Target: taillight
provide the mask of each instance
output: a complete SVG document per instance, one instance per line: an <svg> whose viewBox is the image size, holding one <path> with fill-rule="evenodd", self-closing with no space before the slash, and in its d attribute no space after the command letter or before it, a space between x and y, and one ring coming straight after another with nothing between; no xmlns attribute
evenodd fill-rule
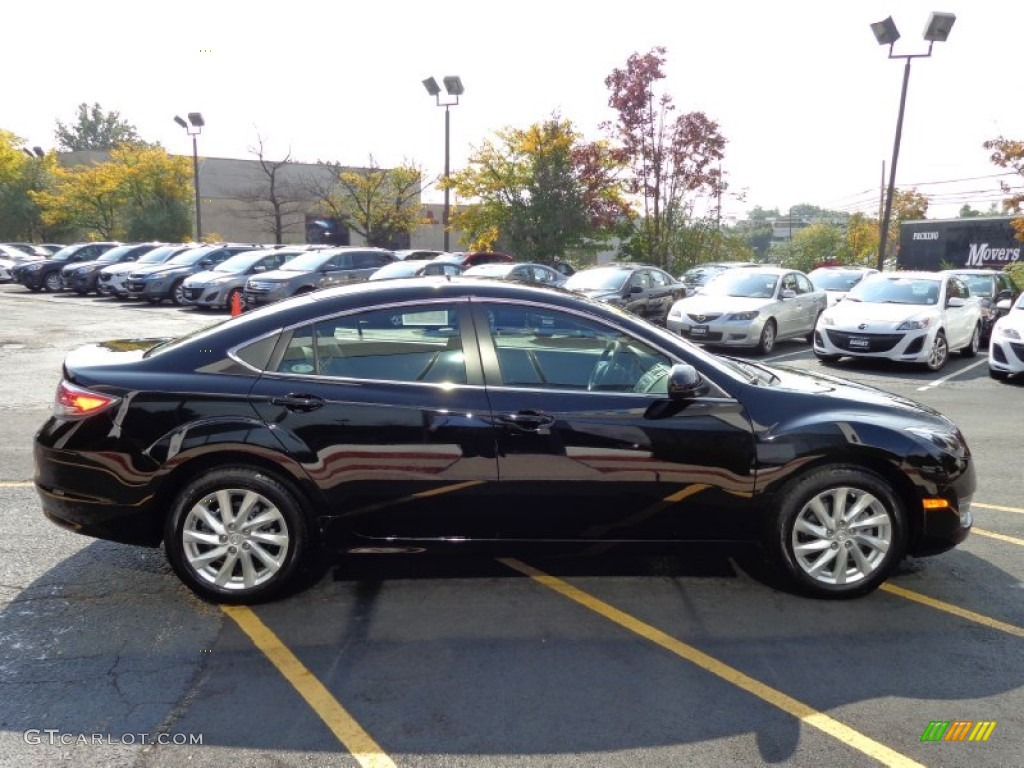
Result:
<svg viewBox="0 0 1024 768"><path fill-rule="evenodd" d="M118 398L107 395L73 385L66 380L62 380L59 384L57 389L54 407L55 415L67 418L73 418L93 415L106 409L116 403Z"/></svg>

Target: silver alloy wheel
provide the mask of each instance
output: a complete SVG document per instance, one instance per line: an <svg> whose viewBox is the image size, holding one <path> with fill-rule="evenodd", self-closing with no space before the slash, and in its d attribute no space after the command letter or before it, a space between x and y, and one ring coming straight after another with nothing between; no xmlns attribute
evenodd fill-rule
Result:
<svg viewBox="0 0 1024 768"><path fill-rule="evenodd" d="M938 371L944 366L948 357L948 345L944 333L939 331L931 348L926 365L932 371Z"/></svg>
<svg viewBox="0 0 1024 768"><path fill-rule="evenodd" d="M186 561L199 579L227 590L248 590L265 583L274 577L285 562L290 542L286 520L280 511L268 498L253 490L238 488L226 488L204 496L188 511L181 534Z"/></svg>
<svg viewBox="0 0 1024 768"><path fill-rule="evenodd" d="M775 342L775 326L772 320L768 320L763 327L759 339L758 350L763 354L768 354L773 350Z"/></svg>
<svg viewBox="0 0 1024 768"><path fill-rule="evenodd" d="M881 500L865 490L852 487L835 487L822 491L807 502L798 514L791 533L791 542L794 558L806 575L823 584L842 586L855 584L865 579L883 564L893 543L894 530L892 515Z"/></svg>
<svg viewBox="0 0 1024 768"><path fill-rule="evenodd" d="M44 279L44 285L47 290L51 292L59 292L63 290L64 284L61 274L57 271L52 271Z"/></svg>

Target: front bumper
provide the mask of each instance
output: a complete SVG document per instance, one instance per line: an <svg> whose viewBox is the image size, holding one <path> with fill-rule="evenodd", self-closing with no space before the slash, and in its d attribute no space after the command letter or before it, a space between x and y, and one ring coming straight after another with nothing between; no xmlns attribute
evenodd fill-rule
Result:
<svg viewBox="0 0 1024 768"><path fill-rule="evenodd" d="M999 336L993 336L990 341L989 354L989 369L1009 374L1015 374L1024 372L1024 341L1015 341Z"/></svg>
<svg viewBox="0 0 1024 768"><path fill-rule="evenodd" d="M908 331L894 331L887 333L864 333L857 331L849 331L819 325L815 330L813 336L813 347L816 354L830 356L844 356L892 360L897 362L914 363L925 363L929 358L934 341L934 333L938 330L933 328Z"/></svg>
<svg viewBox="0 0 1024 768"><path fill-rule="evenodd" d="M129 278L124 283L125 293L131 298L151 300L164 299L168 298L174 281L170 279L164 279L156 281L152 281L146 280L142 281Z"/></svg>
<svg viewBox="0 0 1024 768"><path fill-rule="evenodd" d="M227 299L233 286L208 285L190 286L186 284L182 291L185 299L190 305L213 308L224 308L227 304Z"/></svg>
<svg viewBox="0 0 1024 768"><path fill-rule="evenodd" d="M702 324L685 315L681 317L669 317L666 324L669 330L695 343L729 347L756 347L759 343L765 320L759 317L751 321L728 321L720 318L710 319Z"/></svg>
<svg viewBox="0 0 1024 768"><path fill-rule="evenodd" d="M948 506L937 509L925 509L922 513L922 522L918 534L909 544L908 554L916 556L925 556L948 551L966 539L973 524L971 504L976 488L976 479L974 461L967 457L964 469L954 482L937 494L948 502Z"/></svg>

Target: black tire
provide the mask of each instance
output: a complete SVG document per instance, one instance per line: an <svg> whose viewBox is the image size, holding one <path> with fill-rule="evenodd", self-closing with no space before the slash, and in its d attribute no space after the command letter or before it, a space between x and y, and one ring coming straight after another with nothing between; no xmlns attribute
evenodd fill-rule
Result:
<svg viewBox="0 0 1024 768"><path fill-rule="evenodd" d="M59 272L55 271L52 271L43 278L43 287L49 292L60 292L64 290L64 284L63 279Z"/></svg>
<svg viewBox="0 0 1024 768"><path fill-rule="evenodd" d="M279 480L255 468L237 466L208 471L197 477L179 493L165 522L164 543L169 561L179 578L200 597L219 603L248 604L273 599L295 585L312 561L310 528L297 494ZM258 527L248 528L236 522L244 503L246 519L265 518ZM222 506L226 501L231 507L227 522Z"/></svg>
<svg viewBox="0 0 1024 768"><path fill-rule="evenodd" d="M980 348L981 326L979 322L975 327L968 345L959 350L960 356L966 358L972 358L976 356Z"/></svg>
<svg viewBox="0 0 1024 768"><path fill-rule="evenodd" d="M174 305L179 307L188 305L188 302L185 297L184 292L184 278L181 278L173 284L168 295L171 301Z"/></svg>
<svg viewBox="0 0 1024 768"><path fill-rule="evenodd" d="M997 370L989 367L989 375L991 379L998 380L1004 380L1009 376L1008 372Z"/></svg>
<svg viewBox="0 0 1024 768"><path fill-rule="evenodd" d="M871 470L851 465L832 465L813 470L791 482L780 494L768 544L768 554L779 566L784 575L804 593L817 597L839 599L858 597L874 590L886 579L903 557L907 539L907 519L903 505L885 479ZM834 518L839 503L844 511L843 519Z"/></svg>
<svg viewBox="0 0 1024 768"><path fill-rule="evenodd" d="M840 355L817 353L819 352L814 352L815 357L824 364L828 365L833 364L839 361L841 356Z"/></svg>
<svg viewBox="0 0 1024 768"><path fill-rule="evenodd" d="M949 350L944 331L938 330L932 349L929 353L929 359L923 364L928 371L936 372L942 369L948 360L949 356Z"/></svg>
<svg viewBox="0 0 1024 768"><path fill-rule="evenodd" d="M765 323L762 329L756 348L757 353L762 355L770 353L775 348L776 334L776 327L774 319L769 318Z"/></svg>

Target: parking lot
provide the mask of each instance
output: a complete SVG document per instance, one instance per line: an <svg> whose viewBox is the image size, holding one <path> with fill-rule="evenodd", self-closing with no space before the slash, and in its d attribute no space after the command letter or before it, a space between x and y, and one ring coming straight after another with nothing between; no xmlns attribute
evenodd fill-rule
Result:
<svg viewBox="0 0 1024 768"><path fill-rule="evenodd" d="M371 556L336 563L309 589L289 599L253 608L222 608L198 601L171 572L161 551L100 542L63 531L43 518L32 485L31 434L46 418L65 352L92 339L176 335L225 318L220 313L60 294L33 294L18 286L0 286L3 436L0 451L0 683L0 766L193 766L233 764L255 766L508 766L859 765L1020 766L1024 713L1024 480L1019 443L1024 430L1024 382L989 380L985 357L953 359L940 374L876 363L839 363L829 372L917 399L952 416L966 435L978 464L974 532L963 546L934 558L910 559L879 592L855 601L815 601L787 593L747 553L704 547L643 554L616 552L588 559ZM780 342L769 361L821 370L805 342ZM973 734L989 733L987 740L924 740L931 723L939 721Z"/></svg>

